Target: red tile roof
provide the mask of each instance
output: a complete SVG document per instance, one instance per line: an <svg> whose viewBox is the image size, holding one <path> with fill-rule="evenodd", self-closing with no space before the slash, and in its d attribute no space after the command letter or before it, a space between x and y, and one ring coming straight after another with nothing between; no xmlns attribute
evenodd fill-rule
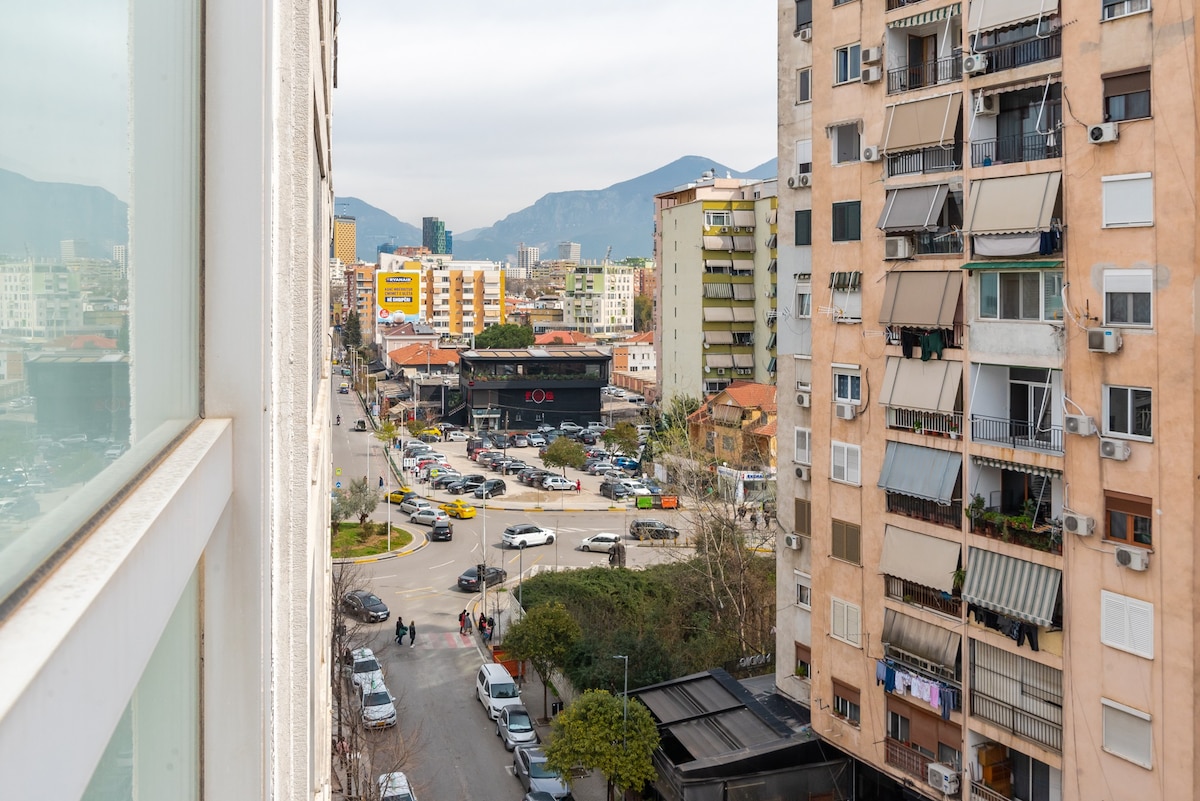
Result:
<svg viewBox="0 0 1200 801"><path fill-rule="evenodd" d="M535 337L535 345L551 345L555 344L570 345L574 345L597 342L594 338L580 332L569 330L562 331L553 331L540 334Z"/></svg>
<svg viewBox="0 0 1200 801"><path fill-rule="evenodd" d="M622 341L620 344L629 345L646 344L651 346L654 342L654 331L647 331L633 336Z"/></svg>
<svg viewBox="0 0 1200 801"><path fill-rule="evenodd" d="M777 420L771 420L771 421L751 431L750 433L757 436L770 437L774 437L777 432Z"/></svg>
<svg viewBox="0 0 1200 801"><path fill-rule="evenodd" d="M419 367L426 364L444 366L453 363L457 364L460 360L458 350L451 348L441 348L424 343L415 343L392 351L388 353L389 358L398 365Z"/></svg>
<svg viewBox="0 0 1200 801"><path fill-rule="evenodd" d="M773 412L777 411L776 394L776 386L740 380L731 383L720 393L716 397L726 394L737 405L743 408L759 408L766 412Z"/></svg>

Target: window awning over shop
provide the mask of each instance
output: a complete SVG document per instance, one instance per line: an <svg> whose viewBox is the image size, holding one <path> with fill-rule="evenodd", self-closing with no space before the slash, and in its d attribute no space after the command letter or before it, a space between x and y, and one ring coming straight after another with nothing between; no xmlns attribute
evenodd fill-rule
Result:
<svg viewBox="0 0 1200 801"><path fill-rule="evenodd" d="M704 344L724 344L729 345L733 344L734 339L733 332L729 331L703 331Z"/></svg>
<svg viewBox="0 0 1200 801"><path fill-rule="evenodd" d="M887 445L884 462L877 486L885 490L947 505L953 500L953 495L961 470L962 457L960 453L889 441Z"/></svg>
<svg viewBox="0 0 1200 801"><path fill-rule="evenodd" d="M733 366L741 368L752 368L754 365L754 358L752 354L735 353L733 356Z"/></svg>
<svg viewBox="0 0 1200 801"><path fill-rule="evenodd" d="M708 250L730 251L734 249L733 237L729 236L703 236L702 241L703 249Z"/></svg>
<svg viewBox="0 0 1200 801"><path fill-rule="evenodd" d="M745 210L735 209L732 213L733 225L737 227L746 227L753 228L756 224L754 210Z"/></svg>
<svg viewBox="0 0 1200 801"><path fill-rule="evenodd" d="M961 115L962 93L957 92L921 100L887 106L884 125L883 150L889 154L935 146L949 146L953 144Z"/></svg>
<svg viewBox="0 0 1200 801"><path fill-rule="evenodd" d="M948 328L955 324L960 303L962 276L961 271L907 271L889 273L886 278L885 295L882 303L879 322L883 325L934 328Z"/></svg>
<svg viewBox="0 0 1200 801"><path fill-rule="evenodd" d="M709 307L704 307L702 311L704 321L709 322L730 322L734 320L733 309L728 306L711 306Z"/></svg>
<svg viewBox="0 0 1200 801"><path fill-rule="evenodd" d="M957 3L915 15L894 20L888 23L888 27L893 28L914 27L942 20L952 16L958 16L961 12L961 3ZM1004 0L994 0L1000 3Z"/></svg>
<svg viewBox="0 0 1200 801"><path fill-rule="evenodd" d="M1049 230L1060 187L1061 173L1053 172L978 180L971 182L966 228L970 234L1007 234Z"/></svg>
<svg viewBox="0 0 1200 801"><path fill-rule="evenodd" d="M756 319L754 306L732 307L733 316L732 319L739 322L752 322Z"/></svg>
<svg viewBox="0 0 1200 801"><path fill-rule="evenodd" d="M704 264L707 269L718 268L731 268L733 265L733 259L705 259ZM708 239L712 237L705 237Z"/></svg>
<svg viewBox="0 0 1200 801"><path fill-rule="evenodd" d="M932 663L953 669L957 663L962 636L957 633L903 614L891 609L885 609L882 640L885 645L896 648Z"/></svg>
<svg viewBox="0 0 1200 801"><path fill-rule="evenodd" d="M914 532L887 524L879 568L880 572L949 593L953 591L953 574L959 566L960 544Z"/></svg>
<svg viewBox="0 0 1200 801"><path fill-rule="evenodd" d="M888 191L884 207L876 227L888 233L916 231L937 229L949 189L948 183L939 185L893 189Z"/></svg>
<svg viewBox="0 0 1200 801"><path fill-rule="evenodd" d="M970 603L1042 626L1051 625L1061 581L1061 570L986 550L972 547L969 551L967 573L962 595Z"/></svg>
<svg viewBox="0 0 1200 801"><path fill-rule="evenodd" d="M705 357L705 365L709 368L729 368L733 367L733 356L729 354L707 354Z"/></svg>
<svg viewBox="0 0 1200 801"><path fill-rule="evenodd" d="M973 33L1011 26L1024 21L1053 15L1058 12L1058 0L974 0L970 4L968 30Z"/></svg>
<svg viewBox="0 0 1200 801"><path fill-rule="evenodd" d="M884 380L879 402L885 406L944 413L955 412L961 387L962 363L957 361L907 359L899 357L887 357Z"/></svg>

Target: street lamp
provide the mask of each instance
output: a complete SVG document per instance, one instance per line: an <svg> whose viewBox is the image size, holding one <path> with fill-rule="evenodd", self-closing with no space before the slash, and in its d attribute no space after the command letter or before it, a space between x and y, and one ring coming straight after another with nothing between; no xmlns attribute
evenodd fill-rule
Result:
<svg viewBox="0 0 1200 801"><path fill-rule="evenodd" d="M628 709L628 665L629 659L628 655L615 655L611 658L624 660L624 682L623 705L623 748L627 752L627 731Z"/></svg>

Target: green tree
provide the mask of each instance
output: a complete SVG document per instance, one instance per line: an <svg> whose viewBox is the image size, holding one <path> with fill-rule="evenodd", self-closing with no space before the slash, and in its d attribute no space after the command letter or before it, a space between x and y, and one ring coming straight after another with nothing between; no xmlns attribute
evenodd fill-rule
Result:
<svg viewBox="0 0 1200 801"><path fill-rule="evenodd" d="M385 444L385 447L390 446L398 433L398 428L393 419L389 418L384 418L380 423L378 429L374 432L374 437L381 442Z"/></svg>
<svg viewBox="0 0 1200 801"><path fill-rule="evenodd" d="M362 336L361 325L357 310L352 309L348 312L343 329L342 334L343 344L350 349L358 349L362 344Z"/></svg>
<svg viewBox="0 0 1200 801"><path fill-rule="evenodd" d="M514 324L501 324L488 327L476 335L474 344L475 348L526 348L534 345L534 334L531 327Z"/></svg>
<svg viewBox="0 0 1200 801"><path fill-rule="evenodd" d="M414 437L418 437L428 426L424 420L416 419L406 421L405 426L409 432Z"/></svg>
<svg viewBox="0 0 1200 801"><path fill-rule="evenodd" d="M587 457L582 445L564 436L560 436L548 446L542 457L543 464L549 467L562 468L569 466L577 469L581 468Z"/></svg>
<svg viewBox="0 0 1200 801"><path fill-rule="evenodd" d="M548 716L546 685L549 681L551 669L564 667L568 655L581 635L581 627L561 603L553 602L530 608L521 620L511 625L504 637L504 645L514 659L529 660L543 681L543 696L544 716Z"/></svg>
<svg viewBox="0 0 1200 801"><path fill-rule="evenodd" d="M628 789L639 791L656 777L651 757L660 740L656 725L647 708L637 699L628 699L626 716L626 702L604 690L592 690L584 693L554 719L549 743L546 748L547 766L572 782L572 770L577 766L600 770L608 781L607 796L611 799L613 786L623 794Z"/></svg>
<svg viewBox="0 0 1200 801"><path fill-rule="evenodd" d="M341 523L355 514L355 510L350 505L347 491L342 489L338 489L334 491L331 503L331 528L335 534L338 530Z"/></svg>
<svg viewBox="0 0 1200 801"><path fill-rule="evenodd" d="M640 445L637 429L631 422L620 422L614 427L604 432L601 437L602 442L611 450L630 457L636 457Z"/></svg>
<svg viewBox="0 0 1200 801"><path fill-rule="evenodd" d="M377 489L370 484L368 477L360 479L352 479L346 493L346 501L351 514L358 516L360 525L366 525L369 516L378 505L380 498Z"/></svg>
<svg viewBox="0 0 1200 801"><path fill-rule="evenodd" d="M654 326L653 307L652 299L648 296L644 295L637 295L634 300L634 330L637 332L644 332L653 330Z"/></svg>

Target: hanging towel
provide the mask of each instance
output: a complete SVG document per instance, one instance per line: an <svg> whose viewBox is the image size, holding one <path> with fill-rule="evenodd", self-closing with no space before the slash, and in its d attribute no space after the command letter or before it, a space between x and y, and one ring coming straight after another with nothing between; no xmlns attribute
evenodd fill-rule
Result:
<svg viewBox="0 0 1200 801"><path fill-rule="evenodd" d="M886 663L881 660L877 660L876 669L876 673L875 673L877 685L885 683L887 668Z"/></svg>

